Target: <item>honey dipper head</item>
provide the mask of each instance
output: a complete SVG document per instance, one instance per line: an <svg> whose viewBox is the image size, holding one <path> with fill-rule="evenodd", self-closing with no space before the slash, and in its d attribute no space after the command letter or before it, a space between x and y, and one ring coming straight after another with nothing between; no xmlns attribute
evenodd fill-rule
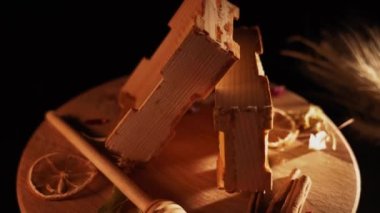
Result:
<svg viewBox="0 0 380 213"><path fill-rule="evenodd" d="M181 206L177 204L172 201L164 200L155 200L145 212L146 213L186 213L186 212Z"/></svg>

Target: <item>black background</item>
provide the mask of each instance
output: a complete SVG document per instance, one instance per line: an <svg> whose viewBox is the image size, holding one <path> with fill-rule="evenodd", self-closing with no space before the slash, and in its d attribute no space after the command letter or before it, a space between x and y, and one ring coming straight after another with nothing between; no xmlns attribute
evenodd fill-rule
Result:
<svg viewBox="0 0 380 213"><path fill-rule="evenodd" d="M44 112L58 107L74 96L90 88L107 81L130 73L141 58L152 54L168 31L167 23L180 4L180 0L170 1L136 1L131 4L128 0L123 4L77 4L70 4L56 1L44 2L16 2L1 8L1 40L2 48L1 97L2 115L0 119L3 132L1 169L2 183L0 204L10 205L12 211L18 211L15 182L18 162L26 142L43 118ZM241 8L241 17L237 25L259 25L262 31L264 46L263 64L271 80L277 83L284 84L289 88L307 97L307 92L315 88L294 71L297 67L292 60L281 57L279 51L288 46L286 39L289 35L299 34L314 38L318 37L319 29L324 28L332 29L342 23L356 24L362 22L379 24L380 18L375 6L366 2L346 3L337 5L327 2L305 2L300 4L267 2L251 5L246 1L232 1ZM350 141L360 165L363 181L363 187L359 211L364 212L380 210L376 205L379 174L376 170L379 159L379 148L362 141ZM330 116L334 118L334 110L326 109Z"/></svg>

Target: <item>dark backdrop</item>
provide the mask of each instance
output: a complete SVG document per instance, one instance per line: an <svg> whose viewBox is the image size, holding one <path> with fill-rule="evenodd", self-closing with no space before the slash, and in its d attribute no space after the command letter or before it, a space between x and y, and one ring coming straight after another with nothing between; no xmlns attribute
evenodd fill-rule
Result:
<svg viewBox="0 0 380 213"><path fill-rule="evenodd" d="M9 205L13 211L18 211L15 189L16 172L20 156L25 145L34 130L42 120L45 111L56 108L74 96L90 88L107 81L130 73L141 58L152 54L168 31L167 23L180 4L181 0L169 1L136 1L132 3L116 4L69 4L55 1L45 2L15 2L2 8L1 17L1 37L2 49L1 98L3 131L1 171L2 180L0 203ZM335 6L327 2L307 2L300 4L266 2L250 6L247 1L232 1L241 7L241 18L237 25L259 25L262 31L264 46L263 64L271 80L284 85L297 92L306 95L308 90L312 88L309 83L293 72L296 67L292 61L279 56L279 50L287 46L286 39L289 35L298 34L316 38L320 28L333 28L341 23L352 23L362 20L377 24L380 20L375 6L364 2L348 3ZM375 201L379 187L376 181L380 177L374 164L378 162L379 148L365 143L350 141L358 158L362 171L363 187L360 211L366 212L376 207L370 203Z"/></svg>

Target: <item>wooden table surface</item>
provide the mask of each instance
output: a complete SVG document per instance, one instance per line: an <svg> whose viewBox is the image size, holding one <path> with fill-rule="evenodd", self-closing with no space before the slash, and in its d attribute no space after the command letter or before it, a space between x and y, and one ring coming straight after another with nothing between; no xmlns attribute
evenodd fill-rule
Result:
<svg viewBox="0 0 380 213"><path fill-rule="evenodd" d="M178 125L175 138L167 144L153 160L143 166L134 170L130 177L143 189L153 197L173 200L190 212L247 212L250 194L246 193L235 193L229 194L216 188L216 176L215 172L218 149L217 132L213 129L212 108L206 104L201 104L199 112L186 114ZM312 151L308 149L307 143L297 142L284 150L269 150L269 157L275 179L288 175L293 168L299 168L305 174L311 177L313 185L303 211L320 212L355 212L357 207L360 194L360 175L357 163L352 151L346 140L329 119L330 126L337 138L337 150ZM98 208L110 197L112 185L101 175L97 175L96 180L79 195L72 199L61 201L45 201L33 195L28 187L27 180L27 173L33 162L43 155L53 152L77 152L63 137L46 122L42 122L30 139L23 153L19 166L17 177L17 193L19 206L22 212L97 212ZM97 87L73 99L58 109L60 115L70 116L78 120L89 130L95 134L104 136L108 134L121 114L117 101L118 92L126 78L120 78ZM307 107L308 103L303 99L288 91L283 95L274 98L274 106L286 110L295 110ZM93 125L85 124L86 119L106 118L111 121L103 125ZM127 205L126 209L129 213L138 211L133 205Z"/></svg>

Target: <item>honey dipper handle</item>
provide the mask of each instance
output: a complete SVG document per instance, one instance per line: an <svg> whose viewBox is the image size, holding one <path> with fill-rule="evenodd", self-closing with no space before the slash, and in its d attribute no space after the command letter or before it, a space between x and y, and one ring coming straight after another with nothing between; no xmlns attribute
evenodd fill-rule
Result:
<svg viewBox="0 0 380 213"><path fill-rule="evenodd" d="M46 112L46 120L60 132L65 138L87 158L127 197L130 201L134 203L137 207L145 212L151 205L154 201L143 191L128 177L118 168L107 159L103 156L93 147L87 142L74 130L60 118L52 111Z"/></svg>

